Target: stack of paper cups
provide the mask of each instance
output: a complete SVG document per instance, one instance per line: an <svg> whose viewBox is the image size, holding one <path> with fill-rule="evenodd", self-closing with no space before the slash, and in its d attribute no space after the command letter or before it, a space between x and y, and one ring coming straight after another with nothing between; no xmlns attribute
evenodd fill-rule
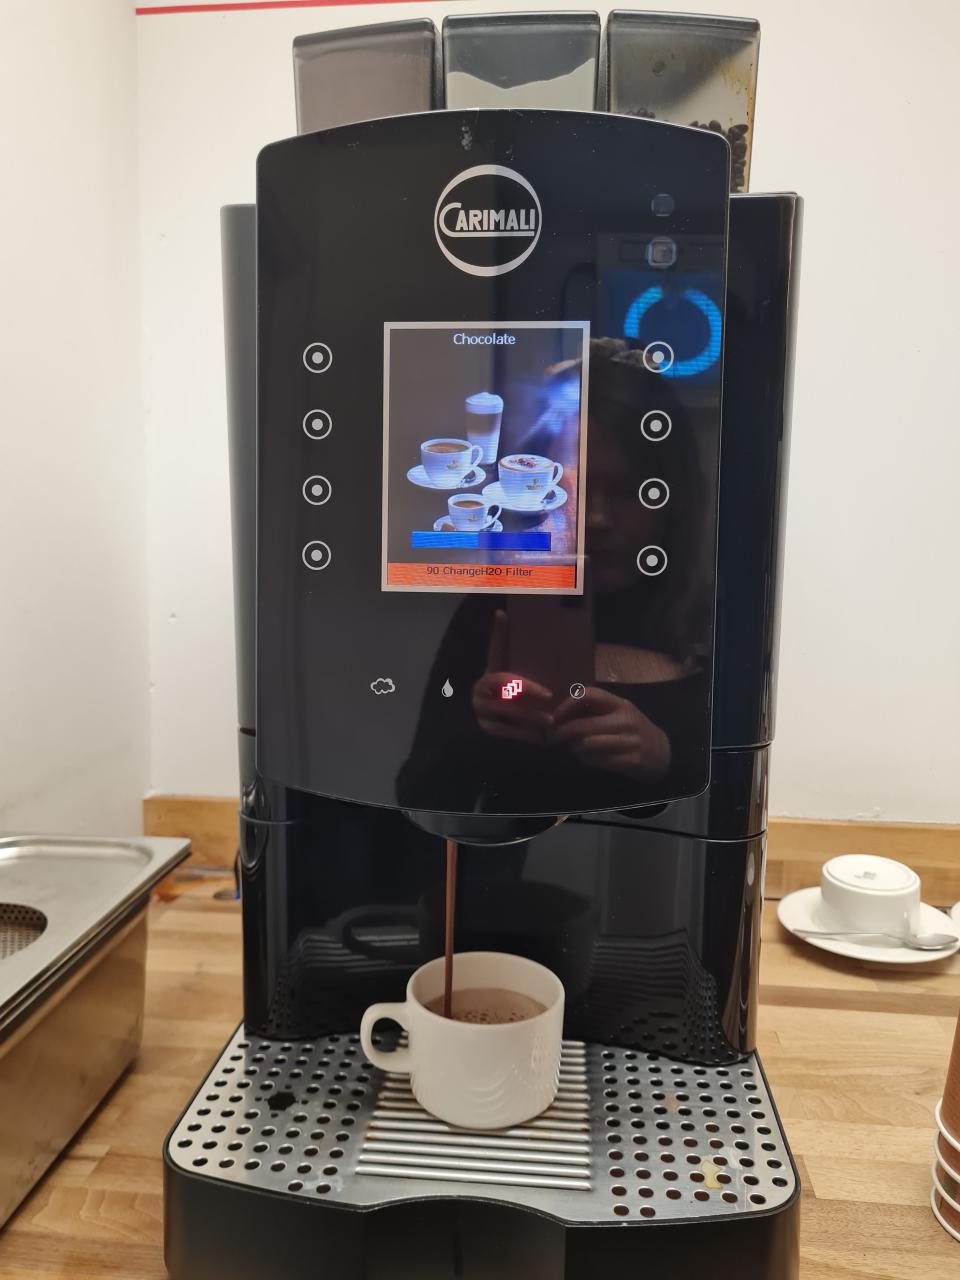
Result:
<svg viewBox="0 0 960 1280"><path fill-rule="evenodd" d="M933 1182L931 1196L931 1206L940 1225L960 1243L960 1019L957 1028L943 1096L935 1111L938 1131L935 1142L935 1159L932 1171Z"/></svg>

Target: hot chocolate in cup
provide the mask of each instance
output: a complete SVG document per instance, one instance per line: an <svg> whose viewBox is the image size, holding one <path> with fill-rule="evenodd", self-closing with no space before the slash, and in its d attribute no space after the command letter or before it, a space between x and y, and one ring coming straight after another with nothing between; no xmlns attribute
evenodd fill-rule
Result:
<svg viewBox="0 0 960 1280"><path fill-rule="evenodd" d="M461 531L477 531L488 529L499 517L501 510L499 505L490 503L479 494L453 494L448 500L449 518L455 529Z"/></svg>
<svg viewBox="0 0 960 1280"><path fill-rule="evenodd" d="M489 465L496 461L498 451L504 400L498 395L487 392L479 392L466 398L464 405L466 434L471 444L479 445L482 450L480 461Z"/></svg>
<svg viewBox="0 0 960 1280"><path fill-rule="evenodd" d="M498 466L500 483L509 503L517 507L535 509L543 504L554 487L563 476L563 464L533 453L516 453L500 459Z"/></svg>
<svg viewBox="0 0 960 1280"><path fill-rule="evenodd" d="M821 876L821 905L819 927L830 929L896 934L902 936L918 932L920 897L920 879L912 869L896 861L868 854L850 854L833 858L823 865Z"/></svg>
<svg viewBox="0 0 960 1280"><path fill-rule="evenodd" d="M458 438L434 438L420 443L421 462L429 480L435 485L450 487L463 481L472 472L476 471L482 451L480 447ZM477 472L477 483L482 477L482 473Z"/></svg>
<svg viewBox="0 0 960 1280"><path fill-rule="evenodd" d="M499 952L465 952L454 956L454 1012L462 1017L445 1018L434 1010L444 988L444 957L440 957L419 968L409 980L404 1003L376 1004L365 1011L360 1026L361 1045L367 1058L382 1071L410 1073L411 1090L422 1107L436 1117L458 1127L485 1130L508 1128L534 1118L553 1103L558 1089L564 1005L564 988L552 971L529 959ZM387 1053L373 1045L373 1027L381 1018L395 1021L408 1032L408 1045Z"/></svg>

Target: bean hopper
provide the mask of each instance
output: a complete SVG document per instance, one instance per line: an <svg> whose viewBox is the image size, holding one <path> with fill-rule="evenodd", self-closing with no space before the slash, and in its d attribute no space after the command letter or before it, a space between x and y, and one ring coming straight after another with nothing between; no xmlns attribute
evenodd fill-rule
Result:
<svg viewBox="0 0 960 1280"><path fill-rule="evenodd" d="M569 1280L639 1273L795 1280L799 1181L755 1047L768 762L773 729L781 548L799 227L797 196L747 194L759 34L751 20L613 11L605 25L591 12L448 16L323 32L293 45L299 136L266 147L258 159L256 204L222 212L237 617L244 971L244 1018L166 1141L166 1261L173 1280L333 1277ZM560 1095L546 1114L511 1131L452 1130L420 1110L403 1076L373 1070L359 1050L358 1021L369 1003L400 999L410 972L442 950L444 839L458 841L457 947L511 951L544 962L565 982L567 1009Z"/></svg>

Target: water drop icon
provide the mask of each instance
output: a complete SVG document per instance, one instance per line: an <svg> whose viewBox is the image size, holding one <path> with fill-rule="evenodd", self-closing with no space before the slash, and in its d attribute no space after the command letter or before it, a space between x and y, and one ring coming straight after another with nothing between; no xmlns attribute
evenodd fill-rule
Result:
<svg viewBox="0 0 960 1280"><path fill-rule="evenodd" d="M441 689L442 695L446 698L452 697L453 692L453 687L448 677Z"/></svg>

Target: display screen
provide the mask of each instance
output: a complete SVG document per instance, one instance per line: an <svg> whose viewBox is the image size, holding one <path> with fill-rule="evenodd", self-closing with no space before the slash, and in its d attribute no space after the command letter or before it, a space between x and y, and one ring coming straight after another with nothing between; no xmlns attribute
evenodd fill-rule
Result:
<svg viewBox="0 0 960 1280"><path fill-rule="evenodd" d="M384 326L383 591L479 591L582 594L586 434L588 322L569 321L546 323L527 321L510 324L445 322L389 323Z"/></svg>

